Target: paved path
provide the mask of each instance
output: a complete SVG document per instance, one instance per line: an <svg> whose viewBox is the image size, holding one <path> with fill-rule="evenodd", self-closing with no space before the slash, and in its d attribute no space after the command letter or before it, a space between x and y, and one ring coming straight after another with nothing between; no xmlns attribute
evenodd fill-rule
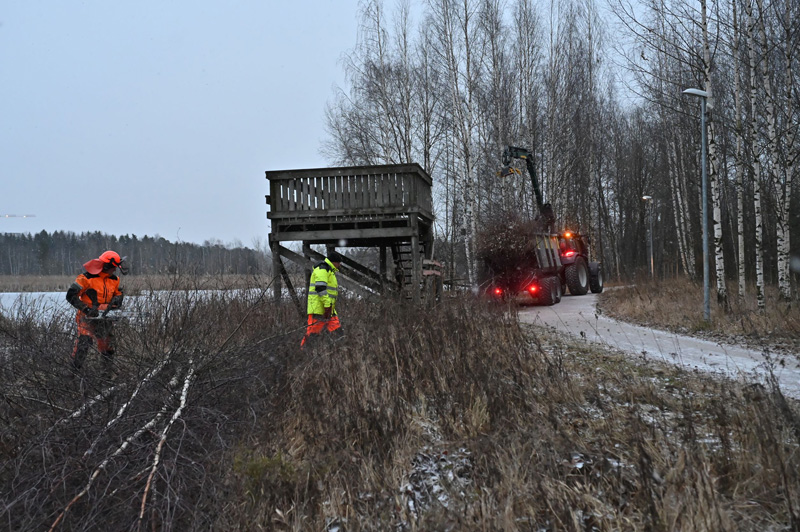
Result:
<svg viewBox="0 0 800 532"><path fill-rule="evenodd" d="M722 344L621 322L596 313L597 294L588 294L584 296L565 296L560 303L551 307L522 307L519 312L520 322L548 327L571 334L588 342L599 343L631 353L643 354L649 358L675 364L685 368L723 374L736 379L750 381L756 379L762 382L769 365L773 365L775 374L785 395L800 399L800 355L790 356L770 355L763 352L733 345Z"/></svg>

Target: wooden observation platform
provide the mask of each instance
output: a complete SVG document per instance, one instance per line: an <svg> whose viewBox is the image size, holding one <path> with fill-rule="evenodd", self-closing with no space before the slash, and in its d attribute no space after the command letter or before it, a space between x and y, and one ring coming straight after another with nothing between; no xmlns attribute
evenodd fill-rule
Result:
<svg viewBox="0 0 800 532"><path fill-rule="evenodd" d="M270 183L266 201L269 206L267 217L271 222L269 244L272 252L274 272L282 274L275 279L274 294L279 299L282 292L281 277L286 283L290 293L299 305L299 301L283 263L283 258L302 266L309 274L314 265L324 258L310 246L316 244L325 245L327 250L351 247L379 247L379 265L376 271L345 256L338 280L343 287L365 294L383 293L387 290L404 291L416 301L420 300L424 265L427 273L431 272L433 240L432 180L422 167L415 163L411 164L266 171L266 178ZM302 255L283 246L283 242L302 242ZM392 254L391 272L387 258L388 249Z"/></svg>

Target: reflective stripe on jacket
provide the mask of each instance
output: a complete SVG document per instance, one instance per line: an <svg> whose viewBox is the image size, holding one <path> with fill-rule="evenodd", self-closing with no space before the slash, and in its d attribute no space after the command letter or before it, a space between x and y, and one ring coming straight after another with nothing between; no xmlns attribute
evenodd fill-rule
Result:
<svg viewBox="0 0 800 532"><path fill-rule="evenodd" d="M316 314L320 315L324 314L326 308L332 307L332 315L336 315L336 300L338 296L338 283L335 272L339 270L326 258L324 261L316 265L313 270L309 281L308 296L307 314Z"/></svg>

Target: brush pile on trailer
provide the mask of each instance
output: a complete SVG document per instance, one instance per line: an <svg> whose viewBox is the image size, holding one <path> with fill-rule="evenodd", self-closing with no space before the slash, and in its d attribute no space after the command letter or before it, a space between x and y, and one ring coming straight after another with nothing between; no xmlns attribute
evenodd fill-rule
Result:
<svg viewBox="0 0 800 532"><path fill-rule="evenodd" d="M490 297L526 303L552 305L560 301L562 293L562 284L560 278L562 267L558 251L558 236L542 230L540 221L526 220L516 215L509 214L486 226L477 236L477 256L479 263L479 280L481 292Z"/></svg>

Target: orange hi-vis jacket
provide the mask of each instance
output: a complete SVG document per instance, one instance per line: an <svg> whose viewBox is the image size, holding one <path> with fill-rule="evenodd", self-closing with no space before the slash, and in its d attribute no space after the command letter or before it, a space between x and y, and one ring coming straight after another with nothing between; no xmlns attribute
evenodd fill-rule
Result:
<svg viewBox="0 0 800 532"><path fill-rule="evenodd" d="M99 307L101 305L112 303L113 298L117 298L114 302L116 306L120 305L123 294L119 287L120 279L115 275L103 272L96 274L85 272L78 276L69 288L67 292L66 298L69 303L80 311L85 307L79 303L89 306Z"/></svg>

